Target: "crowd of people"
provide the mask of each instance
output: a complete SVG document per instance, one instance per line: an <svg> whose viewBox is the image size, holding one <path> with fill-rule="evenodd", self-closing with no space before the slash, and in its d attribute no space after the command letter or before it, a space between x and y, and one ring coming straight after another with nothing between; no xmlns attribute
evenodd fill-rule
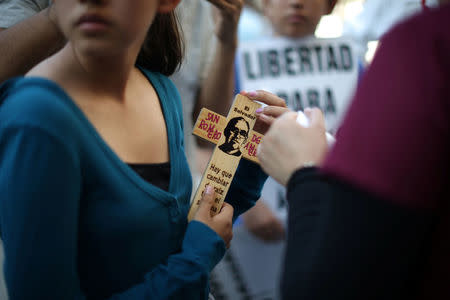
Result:
<svg viewBox="0 0 450 300"><path fill-rule="evenodd" d="M257 154L261 166L242 159L220 213L210 216L215 190L207 186L194 220L187 222L190 199L212 149L190 136L193 122L203 106L226 116L239 82L235 70L241 12L246 5L266 16L273 36L301 39L313 35L321 17L332 12L337 0L263 0L259 2L239 0L138 0L71 0L37 1L7 0L0 2L0 230L4 251L4 278L9 299L213 299L222 297L209 288L210 274L233 243L233 222L243 212L242 222L255 237L268 243L285 239L280 277L273 276L277 299L447 299L450 295L447 281L450 263L447 257L449 216L450 140L449 104L450 90L450 0L441 0L438 8L424 7L423 11L398 24L383 36L374 59L362 76L331 147L326 143L324 113L317 107L303 109L310 122L306 127L297 123L297 113L278 96L263 90L238 92L266 106L257 111L257 128L265 135ZM286 189L288 221L279 220L260 196L268 175ZM236 119L235 130L227 129L227 140L248 134L248 125ZM242 151L234 144L227 150L240 157Z"/></svg>

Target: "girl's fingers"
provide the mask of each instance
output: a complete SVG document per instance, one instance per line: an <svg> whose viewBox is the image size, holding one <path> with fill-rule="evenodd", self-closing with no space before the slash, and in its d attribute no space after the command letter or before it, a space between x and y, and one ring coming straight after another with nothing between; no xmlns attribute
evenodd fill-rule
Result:
<svg viewBox="0 0 450 300"><path fill-rule="evenodd" d="M290 109L286 107L274 106L267 106L263 108L262 109L262 110L256 114L258 115L260 114L272 117L273 118L277 118L283 114L291 111Z"/></svg>
<svg viewBox="0 0 450 300"><path fill-rule="evenodd" d="M208 185L206 187L201 200L200 205L196 213L196 217L198 216L202 218L209 218L211 209L214 203L214 194L215 196L214 190L212 186Z"/></svg>
<svg viewBox="0 0 450 300"><path fill-rule="evenodd" d="M262 90L258 90L256 91L248 92L242 91L241 94L253 100L259 101L264 103L268 105L275 106L286 107L286 104L284 99L277 96L276 95L266 91Z"/></svg>
<svg viewBox="0 0 450 300"><path fill-rule="evenodd" d="M220 211L220 214L215 217L217 218L232 219L234 211L233 207L228 203L224 202Z"/></svg>

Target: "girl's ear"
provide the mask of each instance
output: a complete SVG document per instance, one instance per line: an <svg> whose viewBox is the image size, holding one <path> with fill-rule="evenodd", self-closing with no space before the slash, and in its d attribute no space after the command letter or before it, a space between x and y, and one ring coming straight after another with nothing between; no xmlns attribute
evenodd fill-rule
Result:
<svg viewBox="0 0 450 300"><path fill-rule="evenodd" d="M160 0L158 11L158 13L168 13L174 10L181 0ZM184 0L187 1L193 1L191 0Z"/></svg>

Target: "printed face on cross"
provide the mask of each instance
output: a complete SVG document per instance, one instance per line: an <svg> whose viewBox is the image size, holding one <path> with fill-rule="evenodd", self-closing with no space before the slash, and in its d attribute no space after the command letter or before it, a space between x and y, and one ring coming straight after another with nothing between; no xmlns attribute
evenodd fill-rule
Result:
<svg viewBox="0 0 450 300"><path fill-rule="evenodd" d="M237 117L230 120L227 125L224 131L225 138L225 142L221 145L219 147L222 151L228 154L237 156L241 155L240 148L244 145L247 140L249 131L249 125L247 121L242 117Z"/></svg>
<svg viewBox="0 0 450 300"><path fill-rule="evenodd" d="M240 120L236 123L235 127L230 130L229 141L231 143L232 143L234 149L236 149L240 147L246 140L248 136L248 126L245 120Z"/></svg>

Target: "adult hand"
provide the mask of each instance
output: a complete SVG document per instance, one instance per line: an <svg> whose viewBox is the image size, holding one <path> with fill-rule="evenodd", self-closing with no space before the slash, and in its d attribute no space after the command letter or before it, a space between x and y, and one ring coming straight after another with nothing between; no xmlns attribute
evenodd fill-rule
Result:
<svg viewBox="0 0 450 300"><path fill-rule="evenodd" d="M250 232L260 239L266 242L273 242L278 241L283 239L285 235L285 230L283 225L280 221L268 207L260 200L256 202L255 206L250 209L242 215L243 220L244 224Z"/></svg>
<svg viewBox="0 0 450 300"><path fill-rule="evenodd" d="M261 102L268 105L256 111L257 119L256 123L253 129L254 130L262 134L266 133L268 129L275 119L284 113L291 111L286 105L285 100L269 92L262 90L256 90L258 91L247 92L243 91L239 94L241 94L249 98L249 99Z"/></svg>
<svg viewBox="0 0 450 300"><path fill-rule="evenodd" d="M216 35L220 42L227 45L234 47L237 45L237 31L240 15L244 4L244 0L207 0L215 6L213 11L215 23L215 31Z"/></svg>
<svg viewBox="0 0 450 300"><path fill-rule="evenodd" d="M273 123L259 146L257 155L263 169L267 173L282 185L286 185L294 171L306 165L320 165L328 149L326 138L325 123L322 112L317 108L311 108L304 111L310 122L309 127L303 127L296 122L297 113L291 112L284 114L276 120Z"/></svg>
<svg viewBox="0 0 450 300"><path fill-rule="evenodd" d="M232 231L232 227L233 207L225 201L219 213L214 216L211 215L211 207L213 206L215 193L212 186L208 185L205 189L200 205L193 219L205 224L213 230L223 239L228 249L233 235Z"/></svg>

